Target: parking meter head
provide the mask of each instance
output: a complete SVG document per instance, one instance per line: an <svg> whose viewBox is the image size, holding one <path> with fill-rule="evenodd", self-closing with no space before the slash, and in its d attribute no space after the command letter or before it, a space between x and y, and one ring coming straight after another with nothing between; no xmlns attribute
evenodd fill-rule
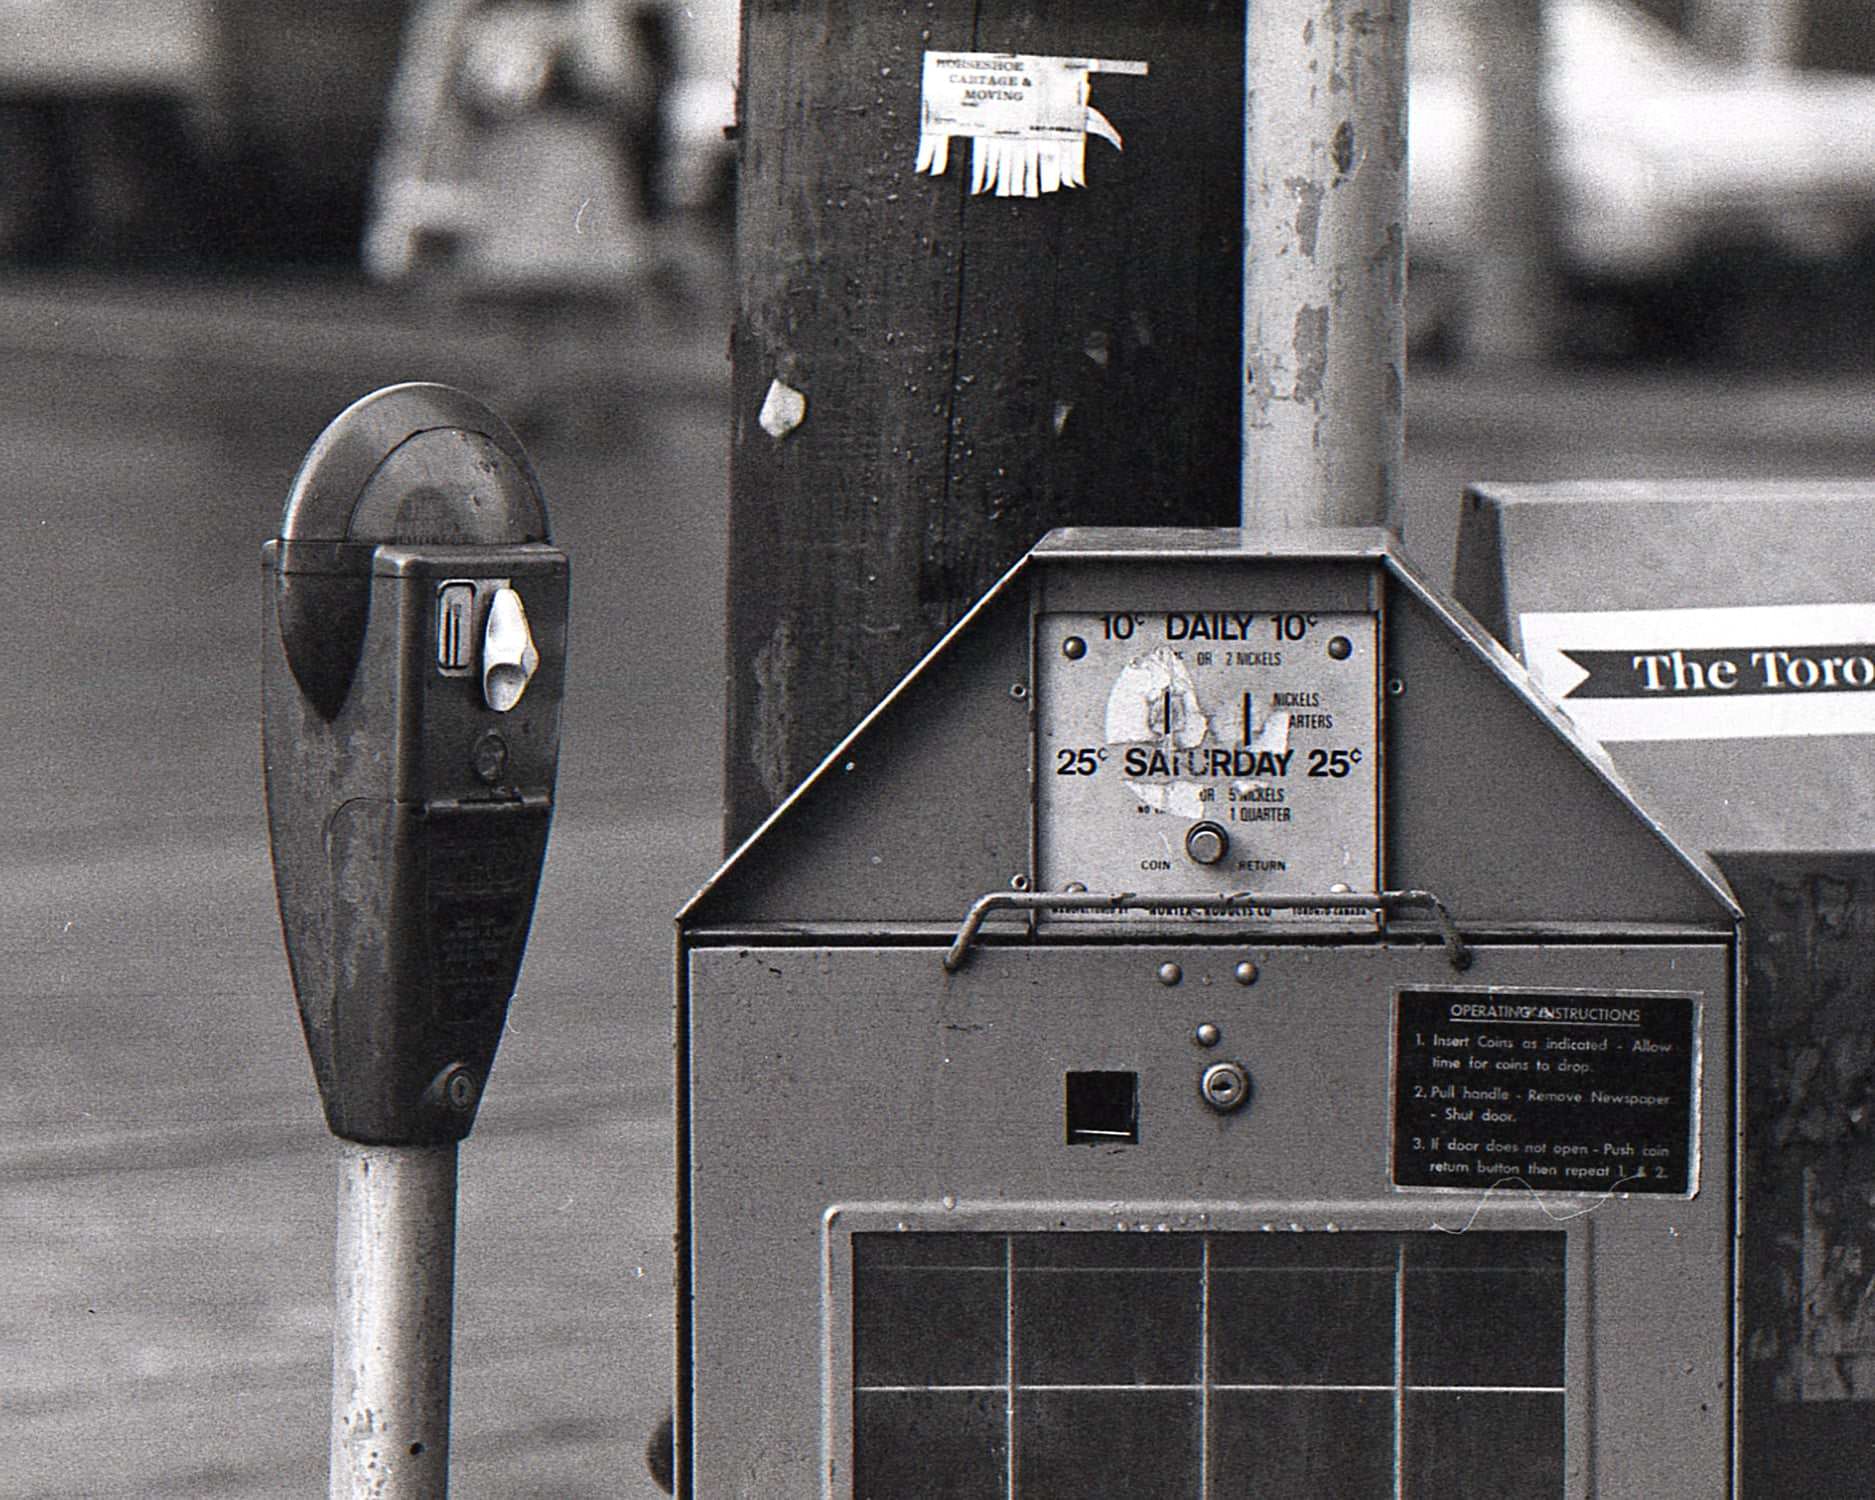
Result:
<svg viewBox="0 0 1875 1500"><path fill-rule="evenodd" d="M316 441L294 482L278 537L264 547L263 750L270 832L283 933L322 1102L333 1133L368 1144L438 1144L467 1136L487 1081L524 950L551 821L566 643L567 561L552 545L538 481L515 435L478 401L444 386L403 384L348 407Z"/></svg>
<svg viewBox="0 0 1875 1500"><path fill-rule="evenodd" d="M363 637L371 553L378 543L496 545L546 541L549 533L538 480L518 439L498 416L460 391L442 385L413 383L385 388L357 401L330 424L309 451L290 489L280 532L276 603L289 663L304 694L329 719L335 714L348 691Z"/></svg>

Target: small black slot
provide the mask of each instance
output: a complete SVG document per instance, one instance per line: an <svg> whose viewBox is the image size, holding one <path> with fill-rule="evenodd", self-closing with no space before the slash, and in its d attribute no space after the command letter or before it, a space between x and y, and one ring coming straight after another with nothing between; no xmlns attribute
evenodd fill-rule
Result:
<svg viewBox="0 0 1875 1500"><path fill-rule="evenodd" d="M1067 1144L1138 1143L1138 1074L1130 1071L1071 1071L1065 1074L1065 1137Z"/></svg>

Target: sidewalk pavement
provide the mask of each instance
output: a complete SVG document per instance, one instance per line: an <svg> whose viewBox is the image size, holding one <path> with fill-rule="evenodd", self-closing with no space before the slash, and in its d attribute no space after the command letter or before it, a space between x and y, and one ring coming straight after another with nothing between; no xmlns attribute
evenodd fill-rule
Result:
<svg viewBox="0 0 1875 1500"><path fill-rule="evenodd" d="M0 932L7 934L0 1002L10 1052L0 1070L0 1269L12 1293L0 1307L0 1496L31 1500L302 1496L324 1491L336 1152L321 1120L279 944L266 853L247 838L225 838L0 872ZM463 1149L457 1304L455 1495L578 1500L652 1494L638 1454L669 1393L672 1141L669 1118L669 916L714 863L715 810L696 808L608 823L563 817L556 827L528 960L477 1129Z"/></svg>

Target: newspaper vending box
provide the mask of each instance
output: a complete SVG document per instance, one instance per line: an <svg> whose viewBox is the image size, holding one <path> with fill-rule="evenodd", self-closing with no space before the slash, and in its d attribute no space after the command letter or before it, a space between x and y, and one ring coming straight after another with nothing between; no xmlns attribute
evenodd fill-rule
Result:
<svg viewBox="0 0 1875 1500"><path fill-rule="evenodd" d="M1072 531L1052 533L1004 578L733 856L680 916L677 975L678 1245L677 1469L679 1494L876 1500L907 1495L988 1496L1633 1497L1733 1493L1737 910L1711 866L1672 843L1499 646L1417 578L1382 532Z"/></svg>

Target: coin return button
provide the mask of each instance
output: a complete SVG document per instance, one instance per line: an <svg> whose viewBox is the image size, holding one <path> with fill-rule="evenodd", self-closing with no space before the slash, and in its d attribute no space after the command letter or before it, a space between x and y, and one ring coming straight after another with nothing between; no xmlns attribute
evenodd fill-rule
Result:
<svg viewBox="0 0 1875 1500"><path fill-rule="evenodd" d="M1215 822L1205 821L1196 824L1188 830L1185 839L1185 848L1188 856L1197 864L1209 866L1221 862L1229 851L1230 839L1227 830Z"/></svg>

